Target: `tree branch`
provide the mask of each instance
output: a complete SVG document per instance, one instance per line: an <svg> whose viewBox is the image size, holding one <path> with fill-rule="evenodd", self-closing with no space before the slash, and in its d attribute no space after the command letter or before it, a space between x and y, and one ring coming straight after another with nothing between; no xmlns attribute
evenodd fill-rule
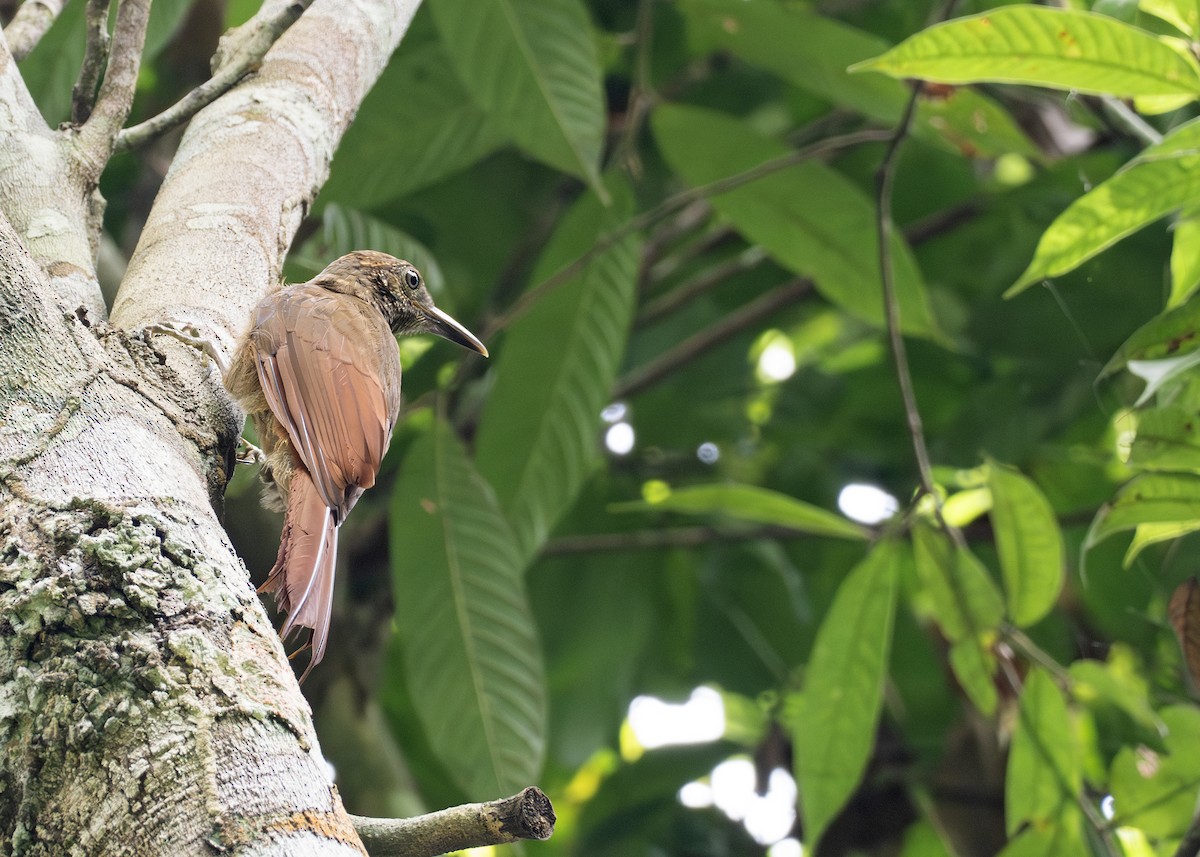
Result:
<svg viewBox="0 0 1200 857"><path fill-rule="evenodd" d="M544 793L535 787L529 787L512 797L485 803L468 804L408 819L378 819L350 816L354 826L371 857L430 857L468 848L510 843L522 840L547 840L552 835L556 819L551 803Z"/></svg>
<svg viewBox="0 0 1200 857"><path fill-rule="evenodd" d="M26 0L17 10L12 19L2 32L8 44L10 52L15 60L20 61L26 58L60 14L67 0Z"/></svg>
<svg viewBox="0 0 1200 857"><path fill-rule="evenodd" d="M128 117L135 93L150 10L150 0L120 0L103 81L93 109L80 130L80 144L90 159L97 178L111 155L116 137Z"/></svg>
<svg viewBox="0 0 1200 857"><path fill-rule="evenodd" d="M707 349L726 341L741 332L774 315L777 311L809 294L812 289L812 281L801 278L797 278L763 295L731 312L720 321L692 336L618 381L613 392L614 399L635 394L654 384Z"/></svg>
<svg viewBox="0 0 1200 857"><path fill-rule="evenodd" d="M84 123L91 115L101 75L108 58L110 43L108 29L109 0L88 0L85 16L86 20L86 43L85 54L77 80L72 90L72 106L71 121L77 125Z"/></svg>
<svg viewBox="0 0 1200 857"><path fill-rule="evenodd" d="M702 525L696 526L635 530L631 531L560 536L547 541L540 552L541 556L558 556L590 553L701 547L708 544L768 540L785 540L811 538L811 534L780 526L761 526L727 530Z"/></svg>
<svg viewBox="0 0 1200 857"><path fill-rule="evenodd" d="M278 10L263 10L243 26L223 37L222 45L214 59L214 74L209 80L194 89L175 104L155 117L121 131L117 136L114 151L120 153L148 144L172 129L188 121L199 111L227 92L248 74L259 67L268 50L311 4L314 0L295 0Z"/></svg>
<svg viewBox="0 0 1200 857"><path fill-rule="evenodd" d="M711 267L689 281L682 284L646 303L635 319L635 326L641 327L652 323L665 316L726 281L732 276L753 268L761 263L766 257L766 252L760 247L754 244L723 263Z"/></svg>

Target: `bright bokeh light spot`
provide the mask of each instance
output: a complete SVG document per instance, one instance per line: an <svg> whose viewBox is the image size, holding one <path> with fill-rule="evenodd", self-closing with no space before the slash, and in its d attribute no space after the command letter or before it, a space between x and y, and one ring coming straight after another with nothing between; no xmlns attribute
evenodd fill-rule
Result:
<svg viewBox="0 0 1200 857"><path fill-rule="evenodd" d="M745 758L733 758L719 764L713 770L710 778L713 803L732 820L742 822L749 834L762 845L772 845L785 839L793 829L796 819L797 791L795 781L788 772L777 768L770 773L766 795L756 793L756 775L753 763Z"/></svg>
<svg viewBox="0 0 1200 857"><path fill-rule="evenodd" d="M695 781L685 784L680 790L678 796L680 802L683 806L694 809L700 809L713 806L714 801L712 787L705 783Z"/></svg>
<svg viewBox="0 0 1200 857"><path fill-rule="evenodd" d="M608 429L605 435L605 444L609 451L617 455L625 455L633 450L635 439L635 433L631 424L627 422L617 422Z"/></svg>
<svg viewBox="0 0 1200 857"><path fill-rule="evenodd" d="M804 850L799 840L792 838L786 838L776 843L769 848L767 852L767 857L802 857Z"/></svg>
<svg viewBox="0 0 1200 857"><path fill-rule="evenodd" d="M601 418L607 423L616 423L622 421L628 413L628 409L625 403L621 402L615 402L605 407L601 412Z"/></svg>
<svg viewBox="0 0 1200 857"><path fill-rule="evenodd" d="M495 846L478 846L480 847L469 848L457 853L465 857L495 857L496 851Z"/></svg>
<svg viewBox="0 0 1200 857"><path fill-rule="evenodd" d="M715 443L709 442L703 442L697 449L696 455L701 462L710 465L716 463L720 457L720 452L719 448Z"/></svg>
<svg viewBox="0 0 1200 857"><path fill-rule="evenodd" d="M1115 815L1115 803L1112 795L1107 795L1101 800L1100 807L1101 813L1105 819L1111 821Z"/></svg>
<svg viewBox="0 0 1200 857"><path fill-rule="evenodd" d="M781 337L769 343L763 350L759 358L757 367L759 375L763 380L773 382L781 382L791 377L795 372L797 367L795 355L790 341Z"/></svg>
<svg viewBox="0 0 1200 857"><path fill-rule="evenodd" d="M676 744L689 744L715 741L723 735L725 726L724 704L720 694L710 688L700 687L694 689L688 700L682 703L669 703L652 696L638 696L629 704L628 721L639 743L647 749Z"/></svg>
<svg viewBox="0 0 1200 857"><path fill-rule="evenodd" d="M862 483L850 483L842 489L838 497L838 506L842 513L852 520L869 525L878 524L892 517L898 511L898 502L895 497L875 486Z"/></svg>

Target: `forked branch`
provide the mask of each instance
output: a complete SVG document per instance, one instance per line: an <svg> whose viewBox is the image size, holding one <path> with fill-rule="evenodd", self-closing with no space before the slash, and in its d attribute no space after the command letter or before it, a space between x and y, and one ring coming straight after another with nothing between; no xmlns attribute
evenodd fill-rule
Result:
<svg viewBox="0 0 1200 857"><path fill-rule="evenodd" d="M3 33L11 54L18 61L25 60L60 14L67 0L26 0L17 10L9 24L4 28Z"/></svg>

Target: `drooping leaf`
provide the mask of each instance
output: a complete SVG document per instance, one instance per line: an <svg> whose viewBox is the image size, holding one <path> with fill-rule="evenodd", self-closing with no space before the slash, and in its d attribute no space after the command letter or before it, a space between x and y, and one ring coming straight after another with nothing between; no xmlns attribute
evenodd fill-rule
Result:
<svg viewBox="0 0 1200 857"><path fill-rule="evenodd" d="M603 199L606 192L600 179L599 160L605 127L600 68L591 23L581 0L435 0L430 5L451 63L476 102L523 150L549 165L587 180Z"/></svg>
<svg viewBox="0 0 1200 857"><path fill-rule="evenodd" d="M840 107L848 107L889 125L900 119L909 95L909 88L900 81L876 75L848 74L847 67L886 51L889 44L878 37L804 7L765 0L733 4L717 0L685 0L679 4L686 13L691 38L713 48L730 51L749 62L768 69L795 86L819 96ZM937 98L922 98L913 133L970 156L995 156L1012 151L1036 159L1037 150L1006 111L981 93L962 88Z"/></svg>
<svg viewBox="0 0 1200 857"><path fill-rule="evenodd" d="M1004 603L1001 594L983 564L967 550L957 548L946 534L926 522L919 522L913 529L912 534L917 575L933 606L934 617L947 638L953 642L974 638L987 631L995 629L1003 617Z"/></svg>
<svg viewBox="0 0 1200 857"><path fill-rule="evenodd" d="M956 677L970 700L983 715L990 716L995 712L999 700L994 680L996 662L994 654L982 645L978 637L972 636L954 643L949 651L949 661Z"/></svg>
<svg viewBox="0 0 1200 857"><path fill-rule="evenodd" d="M358 210L329 203L321 213L322 228L307 239L298 251L288 257L289 274L298 279L306 279L321 271L332 260L354 250L368 248L388 253L398 258L405 259L416 265L435 299L443 300L444 277L433 253L413 236L384 221Z"/></svg>
<svg viewBox="0 0 1200 857"><path fill-rule="evenodd" d="M1041 823L1056 822L1065 810L1075 808L1081 784L1080 757L1077 739L1073 731L1066 700L1052 678L1040 668L1034 668L1028 675L1019 703L1019 719L1013 735L1005 786L1006 825L1010 835L1027 822Z"/></svg>
<svg viewBox="0 0 1200 857"><path fill-rule="evenodd" d="M1085 551L1114 534L1148 525L1168 527L1158 540L1175 537L1200 528L1200 476L1188 474L1162 473L1147 473L1135 477L1120 489L1111 501L1098 512L1091 525L1084 543ZM1127 556L1126 563L1132 562L1133 556Z"/></svg>
<svg viewBox="0 0 1200 857"><path fill-rule="evenodd" d="M1171 280L1171 289L1167 304L1168 310L1182 305L1200 289L1200 207L1190 206L1180 213L1174 224L1172 249L1170 262Z"/></svg>
<svg viewBox="0 0 1200 857"><path fill-rule="evenodd" d="M420 189L469 166L507 142L507 135L468 94L451 67L444 48L436 40L410 44L411 35L402 50L397 51L363 104L337 150L327 184L322 189L317 205L336 200L355 208L368 209Z"/></svg>
<svg viewBox="0 0 1200 857"><path fill-rule="evenodd" d="M1130 361L1153 361L1177 357L1200 349L1200 301L1190 301L1180 306L1157 315L1132 334L1114 354L1101 372L1101 377L1106 377L1126 367Z"/></svg>
<svg viewBox="0 0 1200 857"><path fill-rule="evenodd" d="M597 456L600 417L622 356L631 318L640 239L630 235L590 257L579 270L539 300L528 313L516 321L505 336L496 369L497 380L482 415L476 443L478 466L494 487L525 556L531 556L572 501ZM565 217L538 262L530 281L536 285L585 254L621 222L632 208L626 187L613 185L613 206L606 211L593 193L583 197Z"/></svg>
<svg viewBox="0 0 1200 857"><path fill-rule="evenodd" d="M1124 746L1120 749L1112 762L1109 787L1114 799L1114 809L1123 824L1135 826L1154 837L1177 838L1187 829L1195 810L1196 794L1200 786L1200 713L1192 706L1174 705L1159 712L1166 728L1164 740L1168 753L1162 754L1145 747Z"/></svg>
<svg viewBox="0 0 1200 857"><path fill-rule="evenodd" d="M1026 84L1125 97L1148 95L1200 95L1200 70L1194 60L1151 34L1108 17L1088 12L1024 5L1006 7L936 25L918 33L881 56L854 66L854 71L879 71L898 77L959 84L986 81Z"/></svg>
<svg viewBox="0 0 1200 857"><path fill-rule="evenodd" d="M811 277L823 295L853 316L881 325L884 316L872 203L860 189L829 167L810 160L711 198L712 205L749 240L761 244L779 263L800 275ZM655 136L670 165L695 187L745 171L790 152L787 146L753 132L741 120L709 110L676 105L659 106L651 118ZM907 333L936 338L940 336L926 296L919 269L907 245L897 236L892 244L896 291L900 306L902 327Z"/></svg>
<svg viewBox="0 0 1200 857"><path fill-rule="evenodd" d="M1168 616L1180 645L1194 687L1200 687L1200 584L1193 575L1180 583L1171 596L1168 607Z"/></svg>
<svg viewBox="0 0 1200 857"><path fill-rule="evenodd" d="M795 765L808 847L815 850L828 824L848 799L861 777L874 745L876 724L880 711L894 616L898 569L898 546L885 542L876 546L844 580L818 632L806 674L803 702L793 725Z"/></svg>
<svg viewBox="0 0 1200 857"><path fill-rule="evenodd" d="M545 726L545 696L541 651L525 594L521 552L488 484L477 474L449 426L438 420L408 451L392 501L389 530L397 607L396 617L412 699L433 749L472 800L513 792L536 780L542 764Z"/></svg>
<svg viewBox="0 0 1200 857"><path fill-rule="evenodd" d="M1141 470L1184 471L1200 474L1200 426L1196 413L1185 408L1173 406L1163 406L1141 410L1137 416L1137 431L1130 453L1129 465Z"/></svg>
<svg viewBox="0 0 1200 857"><path fill-rule="evenodd" d="M669 511L705 515L717 515L754 523L781 526L816 535L863 540L868 534L865 528L840 515L780 493L750 485L730 484L697 485L672 491L652 500L615 504L609 508L613 511Z"/></svg>
<svg viewBox="0 0 1200 857"><path fill-rule="evenodd" d="M1062 536L1053 510L1037 485L1017 471L993 461L988 461L989 485L993 498L992 517L1000 563L1005 585L1009 616L1016 625L1023 627L1036 623L1053 607L1063 583L1064 550Z"/></svg>

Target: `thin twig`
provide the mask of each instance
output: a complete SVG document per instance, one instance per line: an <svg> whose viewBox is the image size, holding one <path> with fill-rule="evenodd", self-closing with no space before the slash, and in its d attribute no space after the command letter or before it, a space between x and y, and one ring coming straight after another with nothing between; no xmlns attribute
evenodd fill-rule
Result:
<svg viewBox="0 0 1200 857"><path fill-rule="evenodd" d="M109 47L108 20L109 0L88 0L85 16L86 20L86 43L85 54L77 80L72 90L72 122L78 125L86 121L91 115L101 74L108 59Z"/></svg>
<svg viewBox="0 0 1200 857"><path fill-rule="evenodd" d="M755 245L745 249L732 258L720 264L710 267L691 280L675 287L645 304L635 320L637 326L647 325L672 312L738 274L756 267L766 258L766 252L760 247Z"/></svg>
<svg viewBox="0 0 1200 857"><path fill-rule="evenodd" d="M892 131L869 129L823 140L775 159L767 161L743 172L671 196L653 208L619 226L611 232L599 237L589 250L539 284L524 293L507 311L491 320L485 327L482 338L486 339L508 326L548 293L570 279L596 255L609 249L622 240L695 201L727 192L812 158L823 156L864 143L885 141L891 139Z"/></svg>
<svg viewBox="0 0 1200 857"><path fill-rule="evenodd" d="M633 395L660 381L676 369L688 363L701 353L770 317L784 307L808 295L812 290L812 281L802 278L797 278L745 304L727 315L718 322L692 336L618 381L613 392L614 399Z"/></svg>
<svg viewBox="0 0 1200 857"><path fill-rule="evenodd" d="M117 136L114 150L119 153L143 146L191 119L195 114L231 89L248 74L257 69L268 50L311 4L312 0L293 0L273 15L261 20L250 31L245 32L229 54L221 56L214 74L209 80L198 86L169 108L156 116L121 131Z"/></svg>
<svg viewBox="0 0 1200 857"><path fill-rule="evenodd" d="M3 34L13 58L18 61L24 60L32 51L60 14L67 0L25 0L17 10L9 24L4 27Z"/></svg>
<svg viewBox="0 0 1200 857"><path fill-rule="evenodd" d="M104 73L104 78L91 113L79 130L79 147L89 159L97 176L111 155L116 137L128 117L136 90L150 9L150 0L120 0L113 29L108 61Z"/></svg>
<svg viewBox="0 0 1200 857"><path fill-rule="evenodd" d="M547 840L552 835L556 818L550 801L538 788L530 787L511 797L486 803L468 804L409 819L379 819L351 816L351 821L371 857L429 857L463 849L516 842L520 840Z"/></svg>
<svg viewBox="0 0 1200 857"><path fill-rule="evenodd" d="M1133 136L1148 145L1154 145L1162 141L1162 135L1124 102L1120 99L1110 96L1102 96L1100 101L1105 113L1113 120Z"/></svg>

